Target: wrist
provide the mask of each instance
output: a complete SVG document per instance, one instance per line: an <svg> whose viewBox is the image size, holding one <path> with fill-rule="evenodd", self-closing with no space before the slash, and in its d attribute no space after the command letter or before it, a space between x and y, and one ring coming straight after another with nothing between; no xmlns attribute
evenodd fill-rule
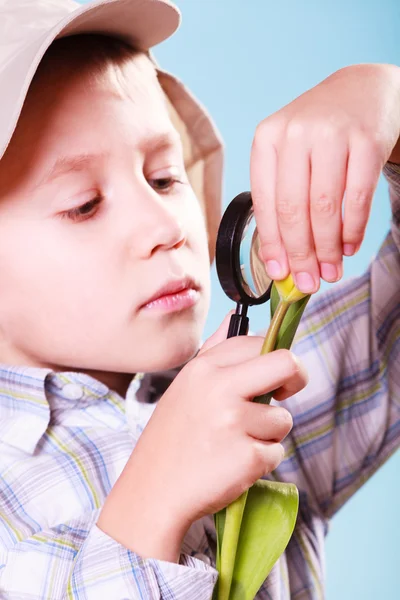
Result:
<svg viewBox="0 0 400 600"><path fill-rule="evenodd" d="M118 497L114 497L105 503L98 520L97 525L101 530L120 544L144 558L151 558L178 563L183 539L186 532L184 527L176 524L172 519L161 517L159 506L152 507L150 504L146 507L135 506L135 502L129 503L129 510L126 501L120 503Z"/></svg>
<svg viewBox="0 0 400 600"><path fill-rule="evenodd" d="M129 463L114 486L106 500L98 520L97 525L102 531L127 548L135 552L143 558L153 558L178 563L183 539L191 524L182 517L179 510L179 502L176 502L176 510L172 510L166 494L162 494L162 489L151 485L151 478L148 473L136 473ZM131 483L146 482L146 487Z"/></svg>
<svg viewBox="0 0 400 600"><path fill-rule="evenodd" d="M105 506L98 519L97 526L110 537L126 548L134 552L143 558L149 558L171 562L179 563L180 551L184 536L184 533L176 530L172 527L166 527L154 517L157 514L151 516L141 513L137 515L131 515L124 519L117 506L115 511L111 506Z"/></svg>

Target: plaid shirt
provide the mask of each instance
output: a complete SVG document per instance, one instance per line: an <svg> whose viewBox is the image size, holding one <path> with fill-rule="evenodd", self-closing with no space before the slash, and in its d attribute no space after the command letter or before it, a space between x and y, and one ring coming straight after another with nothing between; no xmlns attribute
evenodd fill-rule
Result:
<svg viewBox="0 0 400 600"><path fill-rule="evenodd" d="M179 370L134 378L125 399L86 374L2 365L0 369L0 466L1 477L0 570L0 598L10 600L129 600L210 600L217 576L214 559L216 541L212 515L195 522L184 539L179 564L143 558L112 540L95 525L104 500L120 473L154 409L158 398ZM312 375L308 388L285 402L294 417L294 428L286 440L286 458L271 477L296 483L300 492L300 511L295 531L287 548L257 595L257 600L320 599L324 597L324 539L330 518L398 447L400 435L400 381L399 358L400 300L400 168L389 164L384 170L389 180L393 212L392 228L366 275L335 286L333 290L319 295L311 302L299 330L295 349Z"/></svg>

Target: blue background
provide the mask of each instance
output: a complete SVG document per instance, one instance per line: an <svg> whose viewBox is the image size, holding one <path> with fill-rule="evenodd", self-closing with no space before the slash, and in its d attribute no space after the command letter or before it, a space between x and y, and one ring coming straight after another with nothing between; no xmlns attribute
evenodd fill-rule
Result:
<svg viewBox="0 0 400 600"><path fill-rule="evenodd" d="M225 206L238 192L249 189L249 156L252 139L257 123L336 70L349 64L371 62L399 63L400 41L400 0L304 1L272 2L268 0L177 0L183 15L182 26L175 36L157 48L155 54L161 65L178 75L205 104L222 132L226 145ZM400 530L398 495L400 491L399 473L400 457L398 452L347 504L332 521L327 541L327 600L370 600L377 599L394 600L400 597L398 581L399 555L397 540ZM375 197L366 239L358 255L345 263L345 278L362 273L388 229L390 215L386 181L381 181ZM205 332L207 337L217 328L224 315L232 306L221 290L213 268L213 290L211 310ZM251 311L251 326L253 330L265 329L267 320L264 307Z"/></svg>
<svg viewBox="0 0 400 600"><path fill-rule="evenodd" d="M154 53L162 66L180 76L207 107L222 132L226 145L225 205L238 193L249 188L249 155L253 134L257 123L344 65L365 62L399 63L400 0L303 1L289 0L282 2L263 0L176 0L183 13L183 25L175 36L158 47ZM400 565L397 538L400 532L400 515L398 502L400 457L398 452L333 519L327 542L327 600L394 600L400 598L397 580ZM345 277L356 275L365 269L371 257L377 250L388 228L390 216L386 182L381 181L376 194L365 242L357 256L345 261ZM221 291L213 268L213 287L212 306L205 333L209 335L216 329L226 313L233 306ZM267 320L265 308L251 311L251 327L253 331L266 328Z"/></svg>

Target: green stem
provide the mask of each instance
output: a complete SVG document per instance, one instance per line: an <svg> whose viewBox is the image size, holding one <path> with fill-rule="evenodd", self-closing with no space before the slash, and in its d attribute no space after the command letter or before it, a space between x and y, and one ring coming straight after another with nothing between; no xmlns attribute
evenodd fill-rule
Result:
<svg viewBox="0 0 400 600"><path fill-rule="evenodd" d="M246 491L238 498L226 507L226 513L224 533L223 537L220 557L218 589L218 600L229 600L230 591L232 582L233 573L238 545L238 542L243 514L247 499L248 491Z"/></svg>
<svg viewBox="0 0 400 600"><path fill-rule="evenodd" d="M232 582L236 573L235 568L240 535L248 495L247 491L228 506L214 515L217 535L217 549L216 566L219 573L218 581L213 593L213 600L229 600L230 596L238 598L237 579L232 588ZM290 346L294 333L291 337L279 336L281 328L292 302L280 299L272 317L262 348L261 355L274 351L278 344L283 344L285 348ZM269 405L273 392L253 398L253 401ZM301 313L297 321L288 324L292 329L296 330ZM285 500L280 499L280 505L285 506ZM239 559L243 562L243 556L239 554ZM247 527L249 526L249 518L248 514ZM244 593L241 589L240 594ZM293 525L295 521L294 516Z"/></svg>
<svg viewBox="0 0 400 600"><path fill-rule="evenodd" d="M279 332L284 319L291 303L281 299L275 311L263 343L261 354L266 354L273 351L276 345ZM253 402L265 404L269 404L272 397L272 393L267 393L254 398Z"/></svg>
<svg viewBox="0 0 400 600"><path fill-rule="evenodd" d="M279 332L285 316L291 304L292 303L282 300L280 300L272 318L268 331L265 337L261 352L261 354L265 354L273 351L275 348Z"/></svg>

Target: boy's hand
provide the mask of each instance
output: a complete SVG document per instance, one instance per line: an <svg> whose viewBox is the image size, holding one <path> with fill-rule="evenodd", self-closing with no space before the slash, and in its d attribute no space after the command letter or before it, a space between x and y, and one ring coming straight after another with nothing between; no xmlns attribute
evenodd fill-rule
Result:
<svg viewBox="0 0 400 600"><path fill-rule="evenodd" d="M283 408L249 402L253 397L276 389L275 397L282 400L303 388L306 383L306 375L293 354L283 349L260 357L263 338L254 336L226 339L230 313L216 334L206 342L198 356L185 366L159 401L122 474L107 499L98 525L112 537L143 556L175 561L179 559L179 551L184 535L193 522L205 515L215 513L235 500L258 479L275 469L283 459L284 451L281 443L292 427L290 412Z"/></svg>
<svg viewBox="0 0 400 600"><path fill-rule="evenodd" d="M400 131L400 68L390 65L355 65L340 70L265 120L258 126L253 144L251 160L251 186L256 219L260 235L262 258L272 279L283 279L291 271L295 278L297 287L304 292L315 292L319 287L320 277L332 283L342 277L342 255L353 255L360 247L368 220L371 203L381 170L388 159L396 161L400 158L400 143L396 147ZM342 204L345 193L344 216L342 220Z"/></svg>

